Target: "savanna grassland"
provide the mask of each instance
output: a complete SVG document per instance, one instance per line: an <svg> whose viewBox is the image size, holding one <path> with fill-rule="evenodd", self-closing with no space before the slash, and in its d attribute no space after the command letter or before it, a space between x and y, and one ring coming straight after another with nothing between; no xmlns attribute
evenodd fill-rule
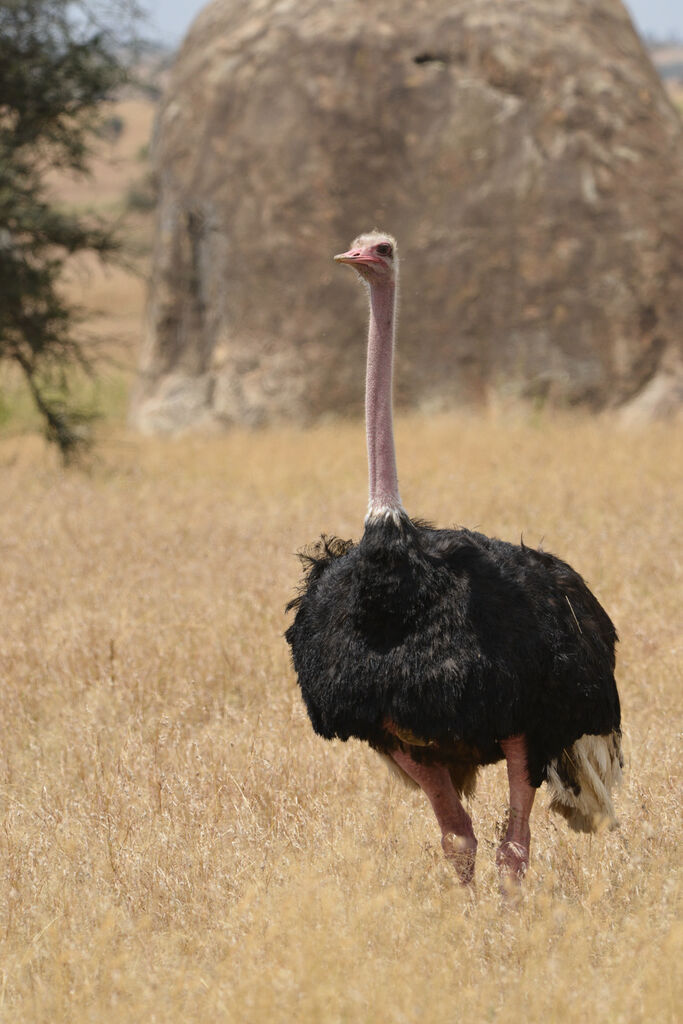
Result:
<svg viewBox="0 0 683 1024"><path fill-rule="evenodd" d="M372 1022L449 1024L456 1021L675 1022L681 1013L679 716L680 712L683 461L683 430L672 423L626 428L610 420L499 413L485 417L401 417L397 430L403 496L408 510L446 524L461 523L560 553L581 570L614 617L620 632L618 675L623 704L628 771L617 801L621 829L591 838L571 833L548 814L542 790L532 816L532 862L519 906L502 903L494 871L495 840L506 811L503 766L487 769L471 808L480 841L476 891L463 891L441 855L438 829L423 797L394 782L377 756L356 742L327 744L313 735L300 700L284 640L284 606L298 578L295 550L323 530L357 537L366 504L362 424L334 423L305 432L288 428L167 442L144 440L105 424L91 469L64 472L31 436L1 440L0 564L3 616L0 644L2 740L0 769L0 1018L19 1022Z"/></svg>
<svg viewBox="0 0 683 1024"><path fill-rule="evenodd" d="M145 146L154 112L152 104L130 96L114 110L124 123L120 136L102 142L91 183L54 182L62 203L125 217L138 275L81 261L69 276L69 295L89 310L88 328L115 359L101 366L92 396L105 414L90 467L65 471L34 435L35 417L14 381L0 377L0 722L0 1021L44 1024L210 1022L445 1024L453 1022L674 1022L681 1019L680 762L683 423L625 427L610 419L495 411L486 416L400 417L397 427L402 493L410 513L544 546L568 559L585 575L619 627L618 678L623 701L627 771L617 803L621 829L591 838L571 833L548 814L542 790L532 816L532 864L518 906L501 902L494 867L497 833L504 822L507 792L502 765L486 770L471 808L480 843L476 891L463 891L442 856L438 829L424 798L395 782L376 755L356 742L327 744L313 735L301 703L283 635L299 571L294 552L324 531L351 538L362 529L366 487L363 425L335 422L307 431L283 428L163 442L130 435L123 425L141 331L152 214L124 197L147 173Z"/></svg>

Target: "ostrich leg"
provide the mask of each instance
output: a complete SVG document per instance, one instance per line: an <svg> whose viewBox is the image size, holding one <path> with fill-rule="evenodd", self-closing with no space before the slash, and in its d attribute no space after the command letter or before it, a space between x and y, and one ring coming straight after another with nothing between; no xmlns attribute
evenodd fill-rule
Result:
<svg viewBox="0 0 683 1024"><path fill-rule="evenodd" d="M418 783L429 799L442 833L442 847L446 856L455 868L463 885L469 884L473 881L477 843L469 816L463 807L454 787L448 769L442 765L426 765L415 762L408 753L401 750L392 751L392 757L403 771Z"/></svg>
<svg viewBox="0 0 683 1024"><path fill-rule="evenodd" d="M496 860L503 884L518 883L525 875L529 860L530 835L529 818L536 791L531 785L528 778L526 740L523 734L499 741L506 759L510 794L509 820L506 835L498 850Z"/></svg>

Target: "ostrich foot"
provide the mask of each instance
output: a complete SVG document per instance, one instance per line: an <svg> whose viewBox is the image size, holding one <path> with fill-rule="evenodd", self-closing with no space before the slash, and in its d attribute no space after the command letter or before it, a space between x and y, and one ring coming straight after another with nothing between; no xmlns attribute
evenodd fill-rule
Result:
<svg viewBox="0 0 683 1024"><path fill-rule="evenodd" d="M474 877L477 847L477 841L473 837L457 835L453 832L446 832L442 837L441 844L446 858L454 868L460 880L461 884L465 886L473 883Z"/></svg>
<svg viewBox="0 0 683 1024"><path fill-rule="evenodd" d="M502 886L506 888L510 885L518 885L522 880L527 872L529 859L529 846L520 842L506 839L498 848L496 860Z"/></svg>

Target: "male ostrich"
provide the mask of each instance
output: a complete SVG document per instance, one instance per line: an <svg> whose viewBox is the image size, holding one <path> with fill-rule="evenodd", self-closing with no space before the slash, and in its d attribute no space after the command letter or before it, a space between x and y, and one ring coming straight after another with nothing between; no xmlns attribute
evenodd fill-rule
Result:
<svg viewBox="0 0 683 1024"><path fill-rule="evenodd" d="M443 530L409 518L399 498L392 419L392 375L398 276L398 250L392 236L376 232L358 236L349 251L333 258L354 268L368 287L370 308L366 387L366 415L370 502L360 543L323 539L305 559L308 569L298 597L289 604L297 613L286 635L312 726L324 738L357 736L394 761L404 779L417 783L429 798L442 833L442 846L464 884L473 879L477 840L460 797L472 794L479 767L506 758L510 796L508 827L496 857L503 881L522 879L528 866L530 839L529 818L536 790L544 780L551 790L551 807L579 832L617 825L609 791L621 776L620 707L614 676L616 632L611 620L581 578L569 565L548 553L486 537L466 529Z"/></svg>

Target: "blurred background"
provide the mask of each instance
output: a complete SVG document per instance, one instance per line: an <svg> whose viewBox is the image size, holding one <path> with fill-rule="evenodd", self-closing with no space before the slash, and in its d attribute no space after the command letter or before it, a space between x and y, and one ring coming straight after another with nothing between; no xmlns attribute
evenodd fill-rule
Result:
<svg viewBox="0 0 683 1024"><path fill-rule="evenodd" d="M56 286L72 321L60 349L53 366L39 365L48 343L36 357L33 377L17 365L18 342L2 342L0 425L6 433L31 428L46 417L35 409L36 380L53 417L47 432L75 446L95 414L149 433L315 419L362 412L365 298L350 276L335 273L329 256L374 225L396 234L402 253L402 308L396 386L398 406L430 411L515 402L620 412L627 420L669 416L683 397L682 195L683 15L676 5L614 0L506 3L306 2L154 0L136 11L124 2L79 6L16 1L14 10L57 8L84 42L99 24L122 73L94 92L78 160L65 159L41 137L40 202L82 224L115 230L115 255L100 239L55 239L39 258L61 260ZM82 355L91 362L92 374L74 370ZM73 413L71 435L57 422Z"/></svg>

